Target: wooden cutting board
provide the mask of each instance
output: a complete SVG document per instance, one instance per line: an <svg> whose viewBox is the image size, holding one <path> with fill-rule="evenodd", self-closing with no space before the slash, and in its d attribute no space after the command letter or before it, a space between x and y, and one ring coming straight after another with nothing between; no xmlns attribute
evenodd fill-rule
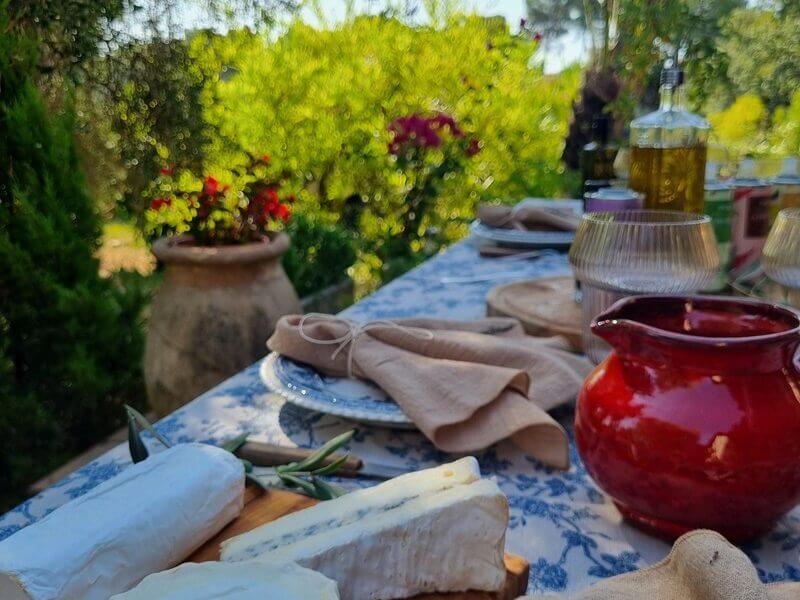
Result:
<svg viewBox="0 0 800 600"><path fill-rule="evenodd" d="M219 549L221 542L285 515L315 505L317 501L308 497L290 492L278 490L263 492L249 485L245 492L245 506L239 517L233 521L216 536L210 540L188 558L186 562L199 562L220 560ZM525 593L528 581L529 565L522 557L506 554L505 561L507 573L506 587L499 593L473 592L441 594L429 594L418 596L415 600L512 600Z"/></svg>

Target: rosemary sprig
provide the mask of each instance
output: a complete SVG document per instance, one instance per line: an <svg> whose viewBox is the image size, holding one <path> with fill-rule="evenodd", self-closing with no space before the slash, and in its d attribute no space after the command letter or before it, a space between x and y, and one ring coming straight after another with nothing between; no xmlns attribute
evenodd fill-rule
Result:
<svg viewBox="0 0 800 600"><path fill-rule="evenodd" d="M333 474L338 471L347 460L347 455L341 457L327 465L323 465L326 458L346 445L352 438L356 431L350 430L330 440L316 451L302 461L275 467L274 474L285 487L300 490L311 497L321 500L333 499L343 494L345 490L331 485L318 477ZM145 460L149 454L147 449L141 438L141 430L149 431L160 443L167 447L171 446L168 440L156 430L142 414L132 407L125 405L128 422L128 443L132 461L136 463ZM221 448L234 454L246 441L249 434L242 434L222 444ZM251 462L240 458L244 468L246 480L265 490L265 484L253 475L253 466Z"/></svg>

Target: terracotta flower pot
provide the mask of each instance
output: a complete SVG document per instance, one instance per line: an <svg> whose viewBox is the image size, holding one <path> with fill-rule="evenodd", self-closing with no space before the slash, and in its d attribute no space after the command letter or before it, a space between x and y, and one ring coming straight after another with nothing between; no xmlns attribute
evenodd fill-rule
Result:
<svg viewBox="0 0 800 600"><path fill-rule="evenodd" d="M153 301L147 336L144 361L145 378L150 405L157 414L164 416L267 354L265 343L282 315L301 312L298 298L280 263L289 246L289 237L282 233L275 233L261 241L242 245L207 247L195 246L190 237L182 236L158 239L153 245L152 252L165 266L163 283Z"/></svg>

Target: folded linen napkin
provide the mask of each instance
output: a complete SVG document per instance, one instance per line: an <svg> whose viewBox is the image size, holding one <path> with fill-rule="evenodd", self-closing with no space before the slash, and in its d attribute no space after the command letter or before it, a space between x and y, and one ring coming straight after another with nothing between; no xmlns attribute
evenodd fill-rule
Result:
<svg viewBox="0 0 800 600"><path fill-rule="evenodd" d="M480 205L477 211L477 218L487 226L506 229L513 229L525 231L576 231L580 220L570 208L560 207L555 200L552 207L540 207L527 205L523 202L516 206Z"/></svg>
<svg viewBox="0 0 800 600"><path fill-rule="evenodd" d="M592 367L588 361L567 351L568 343L560 338L533 338L526 335L516 319L494 318L465 322L430 319L403 319L395 321L375 321L360 325L328 315L294 315L281 318L267 344L271 350L315 367L325 374L335 376L354 376L373 381L393 398L426 436L442 451L457 453L475 452L509 437L525 451L550 466L565 469L569 467L568 442L564 429L545 411L572 400Z"/></svg>
<svg viewBox="0 0 800 600"><path fill-rule="evenodd" d="M604 580L583 591L568 597L572 600L786 600L800 598L800 583L763 584L748 557L718 533L710 530L695 530L684 535L676 541L670 554L663 561L643 569ZM534 600L531 595L517 600ZM545 598L564 598L548 594Z"/></svg>

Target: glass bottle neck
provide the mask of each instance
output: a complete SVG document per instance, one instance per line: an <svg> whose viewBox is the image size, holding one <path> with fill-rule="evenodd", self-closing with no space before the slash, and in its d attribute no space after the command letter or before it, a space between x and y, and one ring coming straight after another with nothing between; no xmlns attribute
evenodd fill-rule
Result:
<svg viewBox="0 0 800 600"><path fill-rule="evenodd" d="M659 109L663 111L685 110L683 86L662 85L660 91L660 105Z"/></svg>

